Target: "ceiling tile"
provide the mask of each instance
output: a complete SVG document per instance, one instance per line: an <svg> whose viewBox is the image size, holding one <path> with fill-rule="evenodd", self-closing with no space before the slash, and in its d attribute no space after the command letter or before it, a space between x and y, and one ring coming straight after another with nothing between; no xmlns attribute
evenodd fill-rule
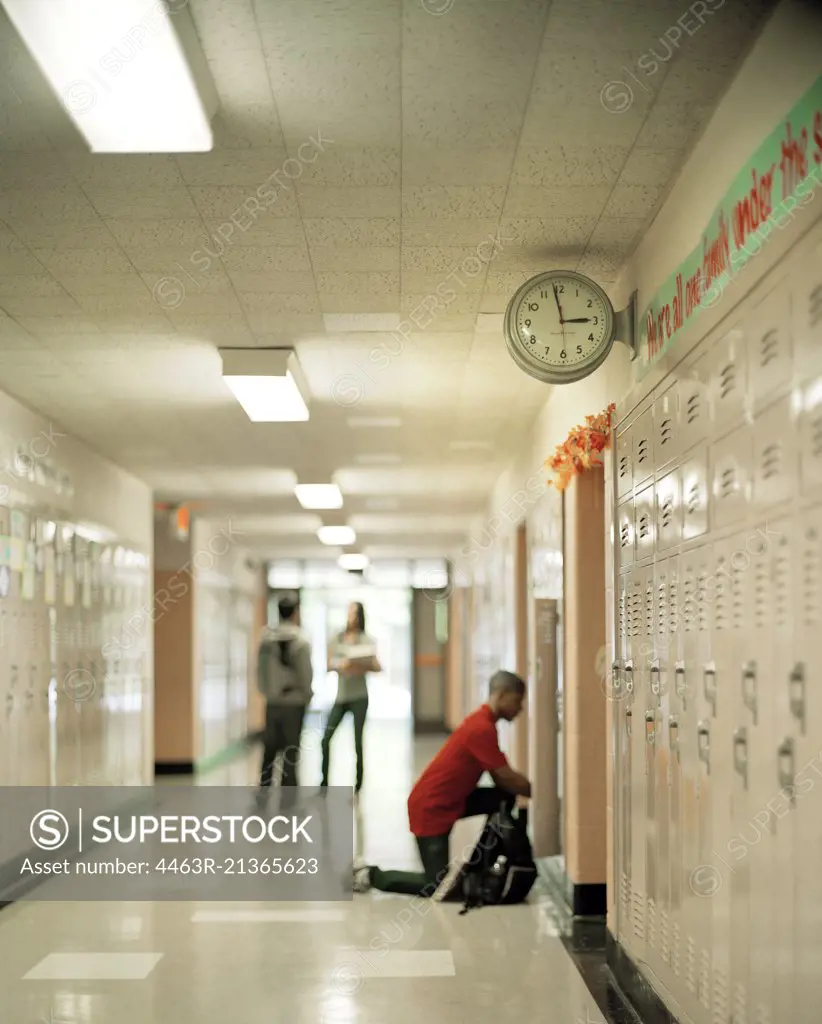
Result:
<svg viewBox="0 0 822 1024"><path fill-rule="evenodd" d="M379 218L363 217L355 218L330 217L326 218L306 218L303 223L309 246L314 247L398 247L400 243L400 220L396 218Z"/></svg>
<svg viewBox="0 0 822 1024"><path fill-rule="evenodd" d="M301 182L298 185L299 202L303 217L308 218L396 218L400 216L400 191L398 187L353 187L347 188L306 184Z"/></svg>

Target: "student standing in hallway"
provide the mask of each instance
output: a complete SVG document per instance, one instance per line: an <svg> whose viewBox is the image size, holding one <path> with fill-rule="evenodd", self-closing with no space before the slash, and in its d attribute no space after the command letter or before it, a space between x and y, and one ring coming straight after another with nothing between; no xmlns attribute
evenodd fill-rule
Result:
<svg viewBox="0 0 822 1024"><path fill-rule="evenodd" d="M312 697L313 674L310 643L300 629L300 611L298 598L285 596L278 602L279 625L264 631L258 654L258 688L266 700L266 713L263 756L258 801L261 805L267 801L276 758L282 756L281 786L285 787L282 794L282 806L293 804L294 788L298 786L298 765L301 734L306 711Z"/></svg>
<svg viewBox="0 0 822 1024"><path fill-rule="evenodd" d="M338 686L335 701L329 715L322 743L322 774L321 789L327 789L329 782L331 740L346 714L350 712L353 718L356 761L356 778L355 793L359 794L363 784L363 736L368 707L367 672L382 672L376 653L374 641L367 635L364 609L362 603L354 602L349 607L346 629L330 642L328 654L328 670L338 672Z"/></svg>
<svg viewBox="0 0 822 1024"><path fill-rule="evenodd" d="M415 837L423 868L423 872L387 871L375 866L354 865L354 890L363 893L372 888L385 892L431 897L448 874L450 865L449 840L451 831L458 820L480 815L488 816L499 810L502 803L512 810L516 796L531 797L531 784L527 778L510 767L499 746L496 723L500 720L512 721L521 711L526 691L525 681L513 673L500 670L491 677L489 701L469 715L454 731L417 781L408 799L409 828ZM485 771L491 775L494 786L478 787L478 783Z"/></svg>

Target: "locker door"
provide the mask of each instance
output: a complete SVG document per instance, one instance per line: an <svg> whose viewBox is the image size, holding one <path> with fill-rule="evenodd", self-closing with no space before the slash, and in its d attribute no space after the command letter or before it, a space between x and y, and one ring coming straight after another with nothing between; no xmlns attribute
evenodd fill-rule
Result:
<svg viewBox="0 0 822 1024"><path fill-rule="evenodd" d="M635 535L636 539L635 558L639 561L652 557L654 552L655 536L654 486L650 484L637 493L635 501Z"/></svg>
<svg viewBox="0 0 822 1024"><path fill-rule="evenodd" d="M645 810L646 960L653 973L663 978L665 970L661 954L661 937L660 914L661 891L660 834L661 814L658 806L660 797L658 781L659 762L664 759L661 749L660 663L659 659L660 637L658 630L659 610L664 618L667 611L667 580L664 559L655 566L649 566L644 573L644 615L648 637L648 643L643 653L642 678L640 692L644 692L645 722L644 766L645 770ZM661 584L665 589L660 599L658 588Z"/></svg>
<svg viewBox="0 0 822 1024"><path fill-rule="evenodd" d="M797 954L794 935L794 874L796 818L791 812L792 804L784 789L776 798L772 757L764 757L760 792L771 815L772 855L770 867L772 883L763 889L764 875L758 879L755 896L771 906L773 940L768 965L772 979L772 1005L763 1000L767 1012L759 1011L764 1024L797 1019L794 986ZM761 715L763 727L767 717L773 722L768 732L762 732L762 751L772 750L789 738L795 756L797 733L791 707L791 679L796 630L793 605L794 579L796 572L796 521L786 518L770 526L766 524L769 535L761 538L769 558L772 593L772 613L769 673L771 693ZM783 787L794 786L798 765L794 765L787 780L776 779Z"/></svg>
<svg viewBox="0 0 822 1024"><path fill-rule="evenodd" d="M817 497L822 491L822 376L811 377L800 391L800 412L798 428L799 440L799 455L800 489L802 495L806 497Z"/></svg>
<svg viewBox="0 0 822 1024"><path fill-rule="evenodd" d="M657 471L677 459L679 452L680 431L679 388L675 382L657 399L654 405L654 414L653 418L655 433L655 439L654 446Z"/></svg>
<svg viewBox="0 0 822 1024"><path fill-rule="evenodd" d="M617 513L619 532L617 550L619 567L626 570L633 564L635 552L635 525L634 521L635 515L633 500L630 498L619 505Z"/></svg>
<svg viewBox="0 0 822 1024"><path fill-rule="evenodd" d="M769 285L767 293L751 308L744 321L744 333L748 347L747 360L750 371L750 390L753 404L758 407L790 384L792 371L792 352L790 326L790 294L787 279Z"/></svg>
<svg viewBox="0 0 822 1024"><path fill-rule="evenodd" d="M798 425L792 411L792 396L786 396L757 414L754 426L754 454L753 497L756 514L763 514L772 507L790 501L793 495L797 476L797 449L796 440Z"/></svg>
<svg viewBox="0 0 822 1024"><path fill-rule="evenodd" d="M711 489L709 519L712 530L720 530L744 521L747 515L751 486L751 468L753 447L751 433L747 426L743 426L710 445Z"/></svg>
<svg viewBox="0 0 822 1024"><path fill-rule="evenodd" d="M686 365L679 383L680 435L680 450L683 454L688 452L696 445L705 441L710 423L710 403L709 380L710 369L705 344L699 346L702 353Z"/></svg>
<svg viewBox="0 0 822 1024"><path fill-rule="evenodd" d="M633 427L629 425L618 432L616 444L616 473L617 495L619 501L631 494L633 489Z"/></svg>
<svg viewBox="0 0 822 1024"><path fill-rule="evenodd" d="M717 338L708 339L708 356L711 408L714 432L722 433L737 423L745 412L747 377L745 337L741 325L737 324Z"/></svg>
<svg viewBox="0 0 822 1024"><path fill-rule="evenodd" d="M793 265L791 278L793 285L791 303L793 337L795 341L795 357L796 365L806 371L818 370L822 361L822 242L821 233L817 227L815 244Z"/></svg>
<svg viewBox="0 0 822 1024"><path fill-rule="evenodd" d="M657 550L662 552L678 545L682 538L682 525L681 472L677 467L668 473L657 482L655 490L656 538Z"/></svg>
<svg viewBox="0 0 822 1024"><path fill-rule="evenodd" d="M700 446L692 451L680 470L682 493L682 523L683 539L689 541L702 536L708 531L709 518L708 451L706 446Z"/></svg>
<svg viewBox="0 0 822 1024"><path fill-rule="evenodd" d="M639 487L651 479L654 472L654 429L653 406L649 406L645 411L638 415L632 426L633 479L634 487Z"/></svg>
<svg viewBox="0 0 822 1024"><path fill-rule="evenodd" d="M631 654L632 669L631 674L632 697L631 708L631 844L632 918L633 949L635 956L644 960L646 945L645 903L646 899L646 796L645 775L647 763L645 729L647 673L643 671L643 661L647 659L650 648L645 611L645 587L648 570L644 568L635 568L632 574L631 597L632 631Z"/></svg>
<svg viewBox="0 0 822 1024"><path fill-rule="evenodd" d="M785 750L784 769L797 771L792 790L785 786L785 793L791 803L795 838L795 851L792 875L794 879L794 944L795 951L793 1020L798 1024L817 1024L822 997L822 973L819 968L822 950L822 902L819 898L819 851L822 847L822 816L819 812L820 780L819 752L822 733L822 699L813 681L822 677L822 508L816 506L802 515L798 532L797 571L794 576L794 618L796 625L796 650L788 681L790 689L789 702L792 717L793 769L790 763L790 746ZM780 778L774 787L784 785Z"/></svg>
<svg viewBox="0 0 822 1024"><path fill-rule="evenodd" d="M616 778L614 787L617 828L615 851L616 862L614 876L618 889L618 937L631 949L632 913L631 878L631 728L633 715L630 703L631 694L628 689L628 682L631 675L631 606L630 601L631 573L622 573L618 579L616 652L612 672L612 692L614 700Z"/></svg>

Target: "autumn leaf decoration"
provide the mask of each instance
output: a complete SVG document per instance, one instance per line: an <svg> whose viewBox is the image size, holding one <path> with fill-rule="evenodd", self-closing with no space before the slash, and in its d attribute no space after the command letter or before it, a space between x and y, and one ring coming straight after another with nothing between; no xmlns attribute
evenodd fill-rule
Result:
<svg viewBox="0 0 822 1024"><path fill-rule="evenodd" d="M611 403L605 411L595 416L586 416L585 426L578 426L572 430L564 443L557 446L554 456L545 462L545 466L551 470L554 475L548 484L563 492L569 485L574 476L578 475L593 467L603 465L602 453L611 447L611 425L615 404Z"/></svg>

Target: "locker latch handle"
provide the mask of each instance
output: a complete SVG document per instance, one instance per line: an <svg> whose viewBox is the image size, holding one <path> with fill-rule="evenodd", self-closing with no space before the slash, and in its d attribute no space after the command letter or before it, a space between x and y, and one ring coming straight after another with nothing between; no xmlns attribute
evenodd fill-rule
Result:
<svg viewBox="0 0 822 1024"><path fill-rule="evenodd" d="M703 676L703 688L705 700L711 705L712 717L716 717L716 670L712 664L704 667Z"/></svg>
<svg viewBox="0 0 822 1024"><path fill-rule="evenodd" d="M698 755L700 760L706 765L707 773L710 774L710 727L708 721L701 721L697 727L698 747Z"/></svg>
<svg viewBox="0 0 822 1024"><path fill-rule="evenodd" d="M794 761L794 740L788 736L778 747L778 777L781 788L788 789L790 794L789 799L792 805L795 804L795 795L794 782L795 778Z"/></svg>
<svg viewBox="0 0 822 1024"><path fill-rule="evenodd" d="M735 729L733 736L733 755L735 771L742 777L744 787L747 791L748 785L748 778L747 737L747 730L743 727Z"/></svg>
<svg viewBox="0 0 822 1024"><path fill-rule="evenodd" d="M683 663L679 662L675 667L675 691L682 704L683 708L686 708L687 690L687 684L686 680L685 667Z"/></svg>
<svg viewBox="0 0 822 1024"><path fill-rule="evenodd" d="M805 675L805 667L803 663L796 663L789 677L789 702L791 713L799 722L801 735L805 735L806 729Z"/></svg>
<svg viewBox="0 0 822 1024"><path fill-rule="evenodd" d="M668 723L669 737L669 744L671 751L676 753L677 760L680 761L679 736L679 724L677 716L671 716Z"/></svg>
<svg viewBox="0 0 822 1024"><path fill-rule="evenodd" d="M626 732L628 736L632 736L632 731L631 727L632 723L632 710L628 707L625 712L626 718Z"/></svg>
<svg viewBox="0 0 822 1024"><path fill-rule="evenodd" d="M627 694L629 695L633 693L634 686L633 681L633 666L630 662L625 665L624 673L625 671L625 689Z"/></svg>
<svg viewBox="0 0 822 1024"><path fill-rule="evenodd" d="M652 663L650 670L650 685L652 693L656 696L659 697L662 691L661 678L661 672L659 663L656 661Z"/></svg>
<svg viewBox="0 0 822 1024"><path fill-rule="evenodd" d="M742 697L744 706L751 712L754 726L757 724L757 709L758 705L757 696L757 667L755 662L749 662L743 666L742 675Z"/></svg>
<svg viewBox="0 0 822 1024"><path fill-rule="evenodd" d="M656 735L655 712L652 708L645 711L646 735L646 739L649 744L654 744Z"/></svg>

